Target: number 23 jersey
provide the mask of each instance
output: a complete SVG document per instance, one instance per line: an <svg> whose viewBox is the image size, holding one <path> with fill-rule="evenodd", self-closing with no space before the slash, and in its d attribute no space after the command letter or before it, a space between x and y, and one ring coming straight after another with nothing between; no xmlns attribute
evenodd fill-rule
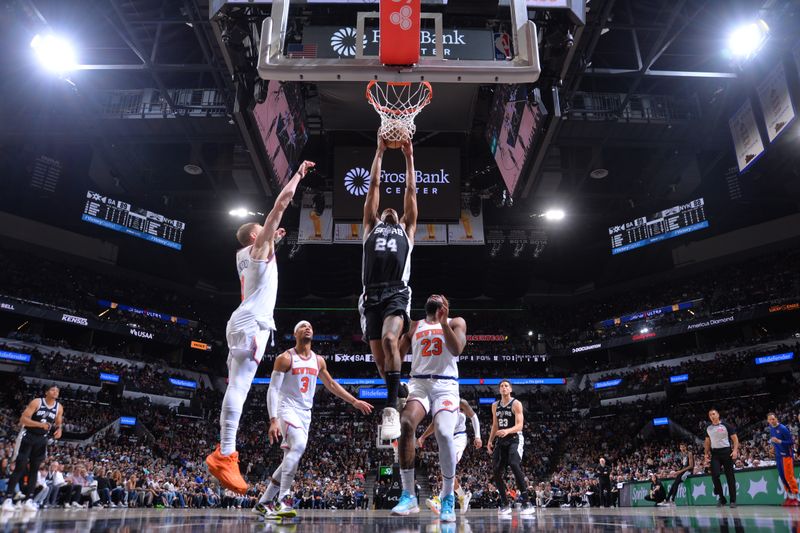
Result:
<svg viewBox="0 0 800 533"><path fill-rule="evenodd" d="M413 246L403 226L399 224L387 224L379 220L365 239L363 247L363 284L365 288L381 285L401 284L407 286L410 278L411 262L410 258Z"/></svg>
<svg viewBox="0 0 800 533"><path fill-rule="evenodd" d="M446 345L442 327L438 322L430 323L426 320L422 320L416 323L416 328L410 333L412 337L411 342L412 349L411 376L426 375L448 376L458 379L457 357L449 351ZM447 319L449 324L452 319Z"/></svg>

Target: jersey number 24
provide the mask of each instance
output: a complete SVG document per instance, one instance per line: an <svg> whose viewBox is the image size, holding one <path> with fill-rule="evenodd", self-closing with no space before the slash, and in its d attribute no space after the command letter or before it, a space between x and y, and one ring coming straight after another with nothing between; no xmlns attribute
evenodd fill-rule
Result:
<svg viewBox="0 0 800 533"><path fill-rule="evenodd" d="M397 252L397 243L395 238L387 239L380 237L375 240L375 251L385 252L387 248L392 252L395 253Z"/></svg>

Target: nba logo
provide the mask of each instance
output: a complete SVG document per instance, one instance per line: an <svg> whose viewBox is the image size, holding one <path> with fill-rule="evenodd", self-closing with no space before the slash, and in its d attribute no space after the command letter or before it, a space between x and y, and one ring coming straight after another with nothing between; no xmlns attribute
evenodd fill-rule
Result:
<svg viewBox="0 0 800 533"><path fill-rule="evenodd" d="M512 57L512 52L511 39L508 33L502 32L494 34L495 40L494 39L495 47L495 56L496 60L510 60Z"/></svg>

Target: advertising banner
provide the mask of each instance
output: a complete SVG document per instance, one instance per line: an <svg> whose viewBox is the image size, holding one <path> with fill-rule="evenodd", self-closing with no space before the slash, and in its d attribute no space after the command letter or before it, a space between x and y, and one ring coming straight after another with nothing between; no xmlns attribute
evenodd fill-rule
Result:
<svg viewBox="0 0 800 533"><path fill-rule="evenodd" d="M743 470L736 471L737 499L737 505L778 505L782 504L786 496L778 476L777 470L774 466L766 468ZM676 502L678 506L694 505L717 505L717 500L710 475L698 475L689 477L679 488ZM630 488L630 505L636 507L654 506L643 498L649 493L650 482L637 482L628 484ZM726 498L729 498L728 485L723 475L721 481ZM661 480L668 492L674 480ZM795 476L800 475L800 466L795 466Z"/></svg>
<svg viewBox="0 0 800 533"><path fill-rule="evenodd" d="M795 117L795 113L790 94L783 65L779 63L757 87L757 91L765 119L769 141L773 141Z"/></svg>
<svg viewBox="0 0 800 533"><path fill-rule="evenodd" d="M461 196L461 170L460 151L456 148L435 148L416 147L414 151L419 222L451 221L458 219ZM334 151L333 217L337 222L362 220L364 203L371 182L370 165L374 155L374 149L365 147L337 147ZM380 182L380 211L391 206L402 217L406 182L405 160L400 150L387 150L383 158Z"/></svg>
<svg viewBox="0 0 800 533"><path fill-rule="evenodd" d="M482 211L478 216L473 216L468 209L462 209L458 224L448 224L448 243L452 245L481 245L485 244L483 220L483 215Z"/></svg>
<svg viewBox="0 0 800 533"><path fill-rule="evenodd" d="M764 146L757 125L750 100L748 99L729 121L729 126L732 136L739 169L741 173L752 164L764 151Z"/></svg>
<svg viewBox="0 0 800 533"><path fill-rule="evenodd" d="M334 243L343 244L354 244L361 245L363 241L362 228L362 223L353 223L349 224L337 223L334 227Z"/></svg>
<svg viewBox="0 0 800 533"><path fill-rule="evenodd" d="M315 195L311 193L305 193L302 199L298 232L298 244L330 244L332 240L333 230L333 220L331 208L332 202L332 192L324 192L322 197L319 197L315 203ZM324 201L323 205L318 205L321 198Z"/></svg>
<svg viewBox="0 0 800 533"><path fill-rule="evenodd" d="M416 229L414 243L415 246L435 245L447 245L447 226L444 224L418 224Z"/></svg>

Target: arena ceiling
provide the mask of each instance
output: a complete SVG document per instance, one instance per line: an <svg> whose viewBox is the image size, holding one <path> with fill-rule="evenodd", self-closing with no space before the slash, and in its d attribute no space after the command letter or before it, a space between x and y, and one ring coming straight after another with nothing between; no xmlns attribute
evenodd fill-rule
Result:
<svg viewBox="0 0 800 533"><path fill-rule="evenodd" d="M74 0L14 0L7 5L9 25L0 37L3 47L2 160L9 173L1 208L84 233L94 232L79 221L80 200L91 187L186 222L191 229L181 255L120 239L125 266L233 291L231 237L237 223L226 212L240 203L269 207L276 183L256 151L256 134L241 117L241 106L252 99L255 72L241 45L242 36L269 11L250 5L223 40L224 26L210 20L207 0ZM539 223L529 216L553 205L563 206L569 217L561 227L545 227L549 244L538 258L491 258L485 249L428 248L415 253L415 272L420 273L420 293L443 290L464 297L519 298L527 292L567 292L590 283L600 284L671 266L668 247L638 252L636 258L611 259L606 227L701 196L720 197L719 228L728 229L796 211L797 188L764 167L746 199L750 207L733 222L725 218L743 205L729 201L723 175L734 162L726 121L749 89L746 82L753 73L737 68L722 52L729 29L739 21L770 13L778 34L797 20L790 2L774 0L590 0L585 27L545 12L533 15L542 35L543 73L538 85L550 113L545 132L528 167L513 207L496 208L490 198L484 202L486 224L526 227ZM444 87L436 94L454 106L424 119L418 137L426 146L457 146L465 155L465 176L471 189L489 196L502 188L498 173L486 170L492 164L484 136L492 87ZM348 110L364 105L361 91L324 83L307 93L319 120L302 156L320 161L320 174L306 185L322 190L329 186L325 170L336 144L369 144L375 134L348 118ZM282 275L287 295L340 298L358 291L358 247L328 246L302 249ZM31 62L30 37L48 27L73 37L79 45L81 67L65 81L40 72ZM63 175L54 194L28 188L30 161L42 154L62 160ZM300 22L313 15L319 23L338 24L352 15L341 7L307 6L293 14ZM131 118L122 93L143 90L155 90L159 108L142 108L142 118ZM796 168L796 156L773 156L769 166ZM468 25L486 24L486 18L461 15L452 20ZM457 272L445 289L439 287L442 272ZM609 170L604 180L589 177L596 168ZM201 168L199 176L183 171L187 163ZM316 273L323 263L330 275L321 281ZM560 106L551 98L555 88Z"/></svg>

